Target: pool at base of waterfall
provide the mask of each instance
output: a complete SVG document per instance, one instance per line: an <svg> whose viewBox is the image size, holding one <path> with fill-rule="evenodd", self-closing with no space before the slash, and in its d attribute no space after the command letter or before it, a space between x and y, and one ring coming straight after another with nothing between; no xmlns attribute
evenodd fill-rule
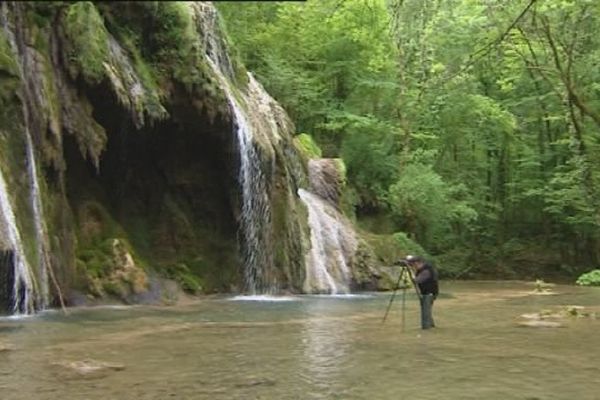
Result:
<svg viewBox="0 0 600 400"><path fill-rule="evenodd" d="M435 302L433 309L436 328L426 331L420 330L419 303L414 293L407 291L404 303L397 293L384 325L382 319L393 293L371 293L335 297L320 295L290 296L283 301L220 297L210 297L191 304L168 307L104 307L71 309L68 316L56 311L44 312L28 318L5 318L0 321L0 391L2 400L117 399L414 399L576 399L587 400L598 399L597 382L600 371L596 351L600 346L600 289L558 285L552 288L553 296L538 296L532 284L521 282L442 282L442 294Z"/></svg>

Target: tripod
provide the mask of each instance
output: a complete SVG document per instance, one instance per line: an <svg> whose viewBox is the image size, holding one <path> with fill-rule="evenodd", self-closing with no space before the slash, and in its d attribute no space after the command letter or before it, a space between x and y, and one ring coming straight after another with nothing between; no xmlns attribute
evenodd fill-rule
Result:
<svg viewBox="0 0 600 400"><path fill-rule="evenodd" d="M405 313L406 291L407 286L405 277L407 276L413 286L418 297L421 298L421 294L411 272L406 264L401 264L401 271L397 281L395 287L393 294L390 299L384 316L381 324L385 323L398 289L401 281L403 281L402 292L402 331L404 331L405 323Z"/></svg>

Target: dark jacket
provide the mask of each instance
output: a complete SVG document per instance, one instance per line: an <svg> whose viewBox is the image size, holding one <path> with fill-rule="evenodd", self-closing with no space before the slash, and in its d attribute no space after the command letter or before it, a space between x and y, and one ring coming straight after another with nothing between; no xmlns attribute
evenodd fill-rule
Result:
<svg viewBox="0 0 600 400"><path fill-rule="evenodd" d="M437 297L439 291L438 282L438 274L435 268L429 263L425 262L420 269L416 271L415 277L415 281L417 284L422 295L428 294L432 294Z"/></svg>

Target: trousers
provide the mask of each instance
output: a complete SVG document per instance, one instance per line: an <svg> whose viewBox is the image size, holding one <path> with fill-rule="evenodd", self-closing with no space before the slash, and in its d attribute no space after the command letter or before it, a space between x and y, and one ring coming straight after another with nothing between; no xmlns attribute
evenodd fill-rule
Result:
<svg viewBox="0 0 600 400"><path fill-rule="evenodd" d="M423 294L420 299L421 313L421 325L422 329L427 329L431 328L435 326L432 314L432 307L436 296L432 294Z"/></svg>

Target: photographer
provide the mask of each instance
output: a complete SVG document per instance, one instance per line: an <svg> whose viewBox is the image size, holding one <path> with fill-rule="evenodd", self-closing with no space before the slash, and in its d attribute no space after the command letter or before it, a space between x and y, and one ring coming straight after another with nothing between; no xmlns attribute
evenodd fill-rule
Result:
<svg viewBox="0 0 600 400"><path fill-rule="evenodd" d="M436 270L431 263L428 262L419 256L414 256L408 255L405 260L406 264L410 267L414 275L414 282L418 286L418 290L420 293L421 319L421 323L422 329L427 329L435 327L432 315L432 308L434 300L436 299L439 291L438 284L438 275Z"/></svg>

